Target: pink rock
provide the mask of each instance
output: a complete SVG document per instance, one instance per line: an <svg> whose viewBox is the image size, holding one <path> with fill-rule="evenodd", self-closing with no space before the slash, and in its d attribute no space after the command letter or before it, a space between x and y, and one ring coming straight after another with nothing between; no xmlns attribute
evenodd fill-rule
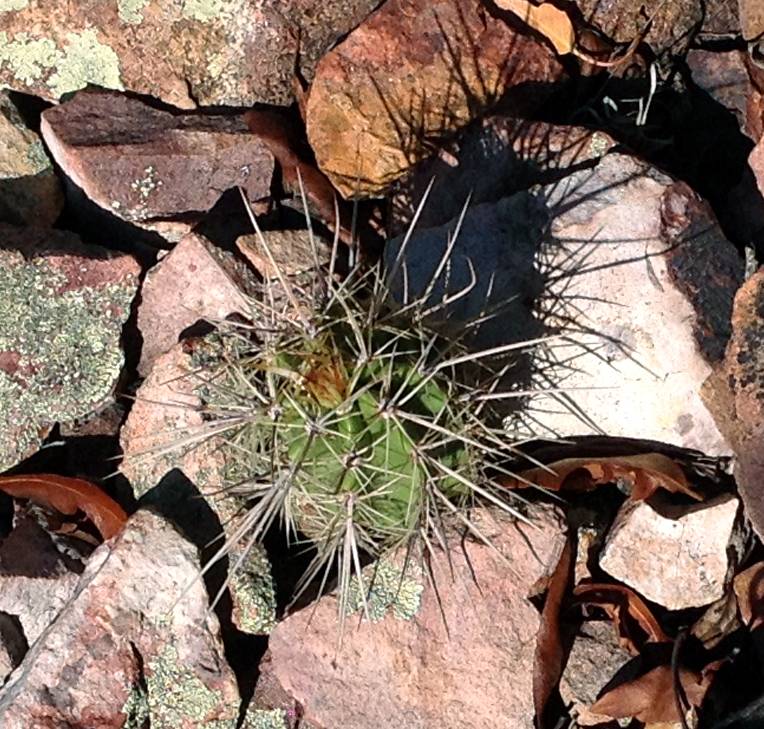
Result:
<svg viewBox="0 0 764 729"><path fill-rule="evenodd" d="M119 729L135 709L141 681L149 688L144 701L153 725L195 729L207 721L236 719L239 699L235 678L224 660L216 618L207 614L208 601L202 581L193 581L198 567L198 550L158 515L141 511L131 518L123 533L94 552L73 595L54 622L40 636L0 693L0 724L6 729L56 729L65 725L71 729Z"/></svg>
<svg viewBox="0 0 764 729"><path fill-rule="evenodd" d="M237 186L243 188L252 204L269 196L275 160L264 143L249 131L241 116L218 116L178 115L156 109L136 99L110 92L82 91L71 100L43 112L41 130L54 158L73 182L83 189L88 198L120 218L140 225L157 221L166 225L166 219L181 218L175 225L183 225L187 233L195 221L215 204L224 191Z"/></svg>
<svg viewBox="0 0 764 729"><path fill-rule="evenodd" d="M15 520L14 527L8 537L0 543L0 611L18 617L27 641L32 644L50 624L70 598L76 588L83 562L66 555L56 547L51 537L37 522L30 513L21 513Z"/></svg>
<svg viewBox="0 0 764 729"><path fill-rule="evenodd" d="M371 623L349 615L340 647L337 597L330 596L282 621L272 633L259 687L260 705L288 710L297 702L302 708L304 721L315 727L354 729L387 727L469 729L497 724L520 728L533 726L531 675L539 615L527 598L536 584L554 569L565 541L558 511L538 513L535 527L526 527L487 509L474 515L482 532L492 540L505 560L485 545L469 540L462 545L456 536L451 543L452 573L445 555L439 554L431 561L438 594L421 574L400 578L402 554L378 569L392 570L377 597L370 598ZM275 696L281 696L281 706L274 703Z"/></svg>
<svg viewBox="0 0 764 729"><path fill-rule="evenodd" d="M177 344L154 360L150 371L138 390L128 417L120 432L120 443L124 454L120 470L128 478L138 498L158 484L162 477L173 468L178 468L204 492L220 490L222 484L220 473L224 465L217 438L199 439L204 432L204 419L201 408L202 402L196 391L203 384L201 378L194 374L191 357L182 344Z"/></svg>
<svg viewBox="0 0 764 729"><path fill-rule="evenodd" d="M739 500L730 494L690 507L663 506L659 509L645 502L627 502L616 517L598 562L607 573L633 588L644 597L671 610L677 610L706 605L722 597L738 563L743 554L746 534L742 524Z"/></svg>
<svg viewBox="0 0 764 729"><path fill-rule="evenodd" d="M252 282L252 275L244 265L236 261L232 255L219 250L203 236L190 234L180 241L172 251L163 258L146 275L141 293L142 299L138 314L138 326L143 337L143 345L139 367L141 373L146 375L152 361L178 341L179 335L188 327L201 320L217 322L234 313L248 314L250 308L245 294Z"/></svg>
<svg viewBox="0 0 764 729"><path fill-rule="evenodd" d="M137 497L141 497L160 483L161 479L173 469L178 469L196 486L229 535L235 530L239 512L239 503L223 494L225 461L221 437L208 434L201 408L202 401L197 391L203 384L202 378L194 372L191 353L180 343L154 361L151 371L138 390L135 401L120 434L123 458L120 470L129 480ZM275 620L275 602L267 557L263 549L257 544L230 583L232 606L232 620L242 631L260 634L269 632ZM234 547L229 561L235 562L241 550ZM210 542L219 535L208 534Z"/></svg>
<svg viewBox="0 0 764 729"><path fill-rule="evenodd" d="M500 313L469 331L488 347L551 336L550 342L528 348L524 365L511 370L505 388L532 392L525 401L514 399L513 426L519 438L604 434L660 441L717 455L729 455L730 447L698 392L714 366L723 356L729 336L733 297L743 277L743 265L735 248L725 237L708 204L683 183L675 181L640 160L612 151L601 157L587 155L590 144L607 149L608 139L593 137L579 148L582 164L563 167L557 181L493 201L473 205L466 212L452 250L450 270L431 288L431 305L437 305L446 289L456 299L447 309L449 325L465 325L492 308ZM402 302L404 280L412 297L426 292L458 221L454 218L436 228L416 229L407 244L405 261L393 283L393 294ZM387 265L391 268L404 236L398 236L386 246ZM582 141L579 130L568 130L573 143Z"/></svg>

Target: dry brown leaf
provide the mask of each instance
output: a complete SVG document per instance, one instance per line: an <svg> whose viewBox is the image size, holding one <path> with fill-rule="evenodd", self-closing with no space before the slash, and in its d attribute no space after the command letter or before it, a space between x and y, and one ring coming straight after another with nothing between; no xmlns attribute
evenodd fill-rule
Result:
<svg viewBox="0 0 764 729"><path fill-rule="evenodd" d="M607 692L592 705L591 711L614 719L635 718L647 724L677 722L681 720L676 704L671 666L661 665L633 680L622 684ZM712 664L701 673L683 669L679 669L679 678L689 703L693 707L700 706L713 680L718 665Z"/></svg>
<svg viewBox="0 0 764 729"><path fill-rule="evenodd" d="M666 456L656 453L621 457L589 458L573 458L560 460L543 468L539 467L521 472L517 478L505 478L502 482L506 488L522 488L535 485L551 491L588 491L600 485L622 481L630 483L632 488L630 496L631 500L642 500L648 498L659 488L675 493L681 493L702 501L701 496L691 488L680 466Z"/></svg>
<svg viewBox="0 0 764 729"><path fill-rule="evenodd" d="M529 26L548 39L558 54L563 55L573 53L576 46L576 35L572 22L566 13L550 3L543 3L537 6L526 0L495 0L496 5L500 8L511 12L519 17Z"/></svg>
<svg viewBox="0 0 764 729"><path fill-rule="evenodd" d="M743 621L752 631L764 624L764 562L758 562L735 576L733 583L733 588L737 599L738 607Z"/></svg>
<svg viewBox="0 0 764 729"><path fill-rule="evenodd" d="M98 529L104 539L108 539L120 532L127 519L127 515L119 505L99 488L86 480L49 474L0 476L0 489L13 497L28 499L67 515L74 515L78 510L84 512Z"/></svg>
<svg viewBox="0 0 764 729"><path fill-rule="evenodd" d="M573 593L578 602L602 608L614 622L621 645L634 655L638 654L643 642L670 642L649 608L636 592L624 585L590 583L578 585ZM640 627L645 637L639 636L635 628L635 624Z"/></svg>
<svg viewBox="0 0 764 729"><path fill-rule="evenodd" d="M646 23L644 28L633 40L621 56L607 60L596 59L578 46L575 28L568 14L548 1L537 5L527 0L493 0L497 6L512 13L522 19L526 24L546 38L560 55L571 54L588 63L600 67L613 67L623 63L633 56L640 42L645 38L652 22L652 18Z"/></svg>
<svg viewBox="0 0 764 729"><path fill-rule="evenodd" d="M533 692L536 726L542 729L548 724L547 710L551 699L557 689L564 668L565 658L562 642L560 619L564 598L572 578L573 559L575 551L570 539L566 543L557 565L549 581L547 593L542 612L536 643L533 672Z"/></svg>

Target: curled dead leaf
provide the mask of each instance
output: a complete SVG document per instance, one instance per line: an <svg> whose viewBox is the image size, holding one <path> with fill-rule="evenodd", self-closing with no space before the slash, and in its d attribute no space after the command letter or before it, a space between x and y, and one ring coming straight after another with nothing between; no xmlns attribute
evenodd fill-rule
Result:
<svg viewBox="0 0 764 729"><path fill-rule="evenodd" d="M675 723L681 721L675 698L671 665L661 665L634 679L619 685L604 694L591 707L591 712L617 719L635 718L647 724L660 723ZM700 707L719 667L719 663L712 663L700 673L686 669L679 669L679 680L691 707Z"/></svg>
<svg viewBox="0 0 764 729"><path fill-rule="evenodd" d="M497 6L514 14L532 29L546 38L559 55L571 54L591 65L608 68L620 65L632 57L640 42L645 38L652 22L652 18L646 23L643 29L633 40L622 56L605 60L594 57L578 46L576 30L568 14L550 2L543 2L537 5L527 0L493 0Z"/></svg>
<svg viewBox="0 0 764 729"><path fill-rule="evenodd" d="M572 593L578 602L599 607L605 611L614 623L621 645L636 656L640 651L641 645L646 642L670 642L651 610L636 592L624 585L590 583L578 585Z"/></svg>
<svg viewBox="0 0 764 729"><path fill-rule="evenodd" d="M700 501L702 496L691 488L684 473L678 464L668 457L658 453L644 454L620 457L588 458L571 458L558 461L543 467L532 468L522 472L515 478L506 477L501 481L506 488L523 488L534 485L550 491L587 491L608 483L624 482L631 486L630 499L643 500L650 497L659 489L683 494Z"/></svg>
<svg viewBox="0 0 764 729"><path fill-rule="evenodd" d="M742 620L752 631L764 624L764 562L758 562L735 576L733 583L733 588L737 599L738 607Z"/></svg>
<svg viewBox="0 0 764 729"><path fill-rule="evenodd" d="M563 602L571 581L575 551L570 538L565 546L549 582L537 636L533 672L533 695L536 718L536 726L540 729L555 723L550 717L550 702L558 687L565 663L565 651L563 646L560 620L563 607Z"/></svg>
<svg viewBox="0 0 764 729"><path fill-rule="evenodd" d="M119 505L98 487L86 480L50 474L0 476L0 489L12 497L28 499L66 515L74 515L78 510L84 512L97 528L105 541L120 532L127 520L127 515Z"/></svg>

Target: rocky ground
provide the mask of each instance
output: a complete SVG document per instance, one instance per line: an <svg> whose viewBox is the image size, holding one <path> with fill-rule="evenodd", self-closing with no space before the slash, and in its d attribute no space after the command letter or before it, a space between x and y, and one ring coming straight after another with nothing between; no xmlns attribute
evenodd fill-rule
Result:
<svg viewBox="0 0 764 729"><path fill-rule="evenodd" d="M520 0L88 0L76 3L0 0L0 427L0 729L294 729L651 727L657 729L764 728L764 622L764 162L764 5L758 0L579 0L535 4ZM403 547L371 560L337 593L333 571L293 600L311 545L274 525L257 545L238 539L242 503L230 497L232 444L210 426L209 394L198 377L212 358L211 333L229 321L267 333L255 316L292 290L286 283L336 262L391 270L391 301L410 296L453 295L449 328L496 309L466 334L478 350L536 340L514 363L507 382L514 395L501 427L512 454L499 479L509 502L527 498L520 520L485 499L470 510L471 532L456 520L422 558ZM216 561L221 534L238 544ZM446 252L449 262L442 280L431 272Z"/></svg>

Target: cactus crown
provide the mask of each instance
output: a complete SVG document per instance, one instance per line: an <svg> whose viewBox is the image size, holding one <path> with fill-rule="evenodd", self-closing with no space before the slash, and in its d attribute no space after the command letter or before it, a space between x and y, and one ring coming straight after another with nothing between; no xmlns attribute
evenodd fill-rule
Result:
<svg viewBox="0 0 764 729"><path fill-rule="evenodd" d="M502 474L501 461L512 453L494 405L503 395L497 390L508 367L507 354L534 343L515 343L480 351L469 351L463 337L443 334L449 304L465 291L431 300L436 284L442 290L451 247L436 268L428 288L412 300L405 289L396 303L390 283L405 276L404 244L392 265L353 266L343 278L336 277L337 240L323 274L306 285L276 269L277 284L267 284L263 298L253 302L255 326L225 323L218 330L218 365L206 376L206 408L218 431L225 429L230 491L246 500L243 516L217 557L224 555L234 543L244 543L235 571L248 550L278 520L293 539L302 533L318 550L298 590L318 576L323 592L333 565L339 568L340 614L345 615L351 576L360 576L362 555L377 557L418 537L428 550L446 543L444 523L456 521L482 539L469 517L469 507L478 500L493 502L521 519L506 491L488 476L488 464L494 474ZM260 234L261 246L268 252L266 239Z"/></svg>

